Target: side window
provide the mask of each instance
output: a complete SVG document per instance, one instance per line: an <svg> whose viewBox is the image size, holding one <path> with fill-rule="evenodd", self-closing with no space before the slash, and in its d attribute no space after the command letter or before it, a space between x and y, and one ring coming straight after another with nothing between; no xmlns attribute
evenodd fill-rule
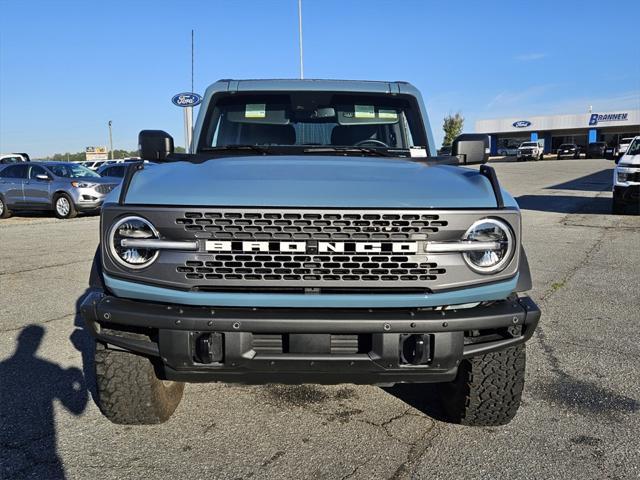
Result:
<svg viewBox="0 0 640 480"><path fill-rule="evenodd" d="M13 167L10 166L0 170L0 178L10 178L12 177L12 173Z"/></svg>
<svg viewBox="0 0 640 480"><path fill-rule="evenodd" d="M46 171L43 167L34 165L30 167L30 171L29 178L31 179L35 179L37 175L47 175Z"/></svg>
<svg viewBox="0 0 640 480"><path fill-rule="evenodd" d="M28 165L13 165L9 167L7 167L1 171L1 176L4 178L23 179L27 179Z"/></svg>
<svg viewBox="0 0 640 480"><path fill-rule="evenodd" d="M114 168L113 167L113 171L112 175L116 177L122 177L124 176L125 168L124 166L119 166Z"/></svg>

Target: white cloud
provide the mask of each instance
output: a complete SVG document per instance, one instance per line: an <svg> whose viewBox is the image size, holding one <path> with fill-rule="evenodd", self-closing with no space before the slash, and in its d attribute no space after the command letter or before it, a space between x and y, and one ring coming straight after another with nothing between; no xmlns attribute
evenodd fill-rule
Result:
<svg viewBox="0 0 640 480"><path fill-rule="evenodd" d="M535 52L533 53L529 53L517 55L514 58L519 61L533 61L542 59L548 56L546 55L548 54L539 52Z"/></svg>
<svg viewBox="0 0 640 480"><path fill-rule="evenodd" d="M516 105L520 105L542 96L556 85L551 84L547 84L545 85L540 85L529 87L523 90L515 91L506 90L499 93L491 99L487 105L487 109L493 109L513 106Z"/></svg>

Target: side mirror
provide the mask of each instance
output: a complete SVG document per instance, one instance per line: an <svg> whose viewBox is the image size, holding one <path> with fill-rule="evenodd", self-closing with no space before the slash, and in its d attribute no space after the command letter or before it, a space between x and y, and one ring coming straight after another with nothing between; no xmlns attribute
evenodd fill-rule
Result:
<svg viewBox="0 0 640 480"><path fill-rule="evenodd" d="M457 156L459 160L459 164L465 165L476 164L483 164L487 162L490 153L489 136L485 134L461 134L453 141L452 148L452 155Z"/></svg>
<svg viewBox="0 0 640 480"><path fill-rule="evenodd" d="M161 130L142 130L139 135L138 143L139 145L139 151L141 159L152 161L161 161L166 160L167 156L174 152L174 142L172 137L167 133Z"/></svg>
<svg viewBox="0 0 640 480"><path fill-rule="evenodd" d="M43 181L49 181L52 179L46 174L36 174L35 178L38 180Z"/></svg>

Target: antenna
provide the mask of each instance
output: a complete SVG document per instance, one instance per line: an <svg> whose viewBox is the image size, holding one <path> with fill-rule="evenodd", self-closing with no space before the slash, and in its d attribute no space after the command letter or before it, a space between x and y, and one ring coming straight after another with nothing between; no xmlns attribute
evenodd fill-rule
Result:
<svg viewBox="0 0 640 480"><path fill-rule="evenodd" d="M300 66L300 79L304 79L303 51L303 44L302 21L302 0L298 0L298 12L299 34L299 44Z"/></svg>

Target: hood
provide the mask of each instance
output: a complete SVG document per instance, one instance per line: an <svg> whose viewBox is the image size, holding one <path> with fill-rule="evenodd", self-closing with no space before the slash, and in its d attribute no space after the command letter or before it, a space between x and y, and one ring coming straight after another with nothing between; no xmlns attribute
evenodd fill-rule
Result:
<svg viewBox="0 0 640 480"><path fill-rule="evenodd" d="M619 166L624 166L620 164L628 164L640 166L640 154L636 155L625 155L621 157L618 163Z"/></svg>
<svg viewBox="0 0 640 480"><path fill-rule="evenodd" d="M403 159L315 156L257 156L214 159L202 163L174 162L143 169L134 176L126 196L127 204L188 206L322 207L415 208L496 208L496 201L489 181L475 169L444 165L428 165ZM511 197L505 195L505 203L513 204Z"/></svg>

